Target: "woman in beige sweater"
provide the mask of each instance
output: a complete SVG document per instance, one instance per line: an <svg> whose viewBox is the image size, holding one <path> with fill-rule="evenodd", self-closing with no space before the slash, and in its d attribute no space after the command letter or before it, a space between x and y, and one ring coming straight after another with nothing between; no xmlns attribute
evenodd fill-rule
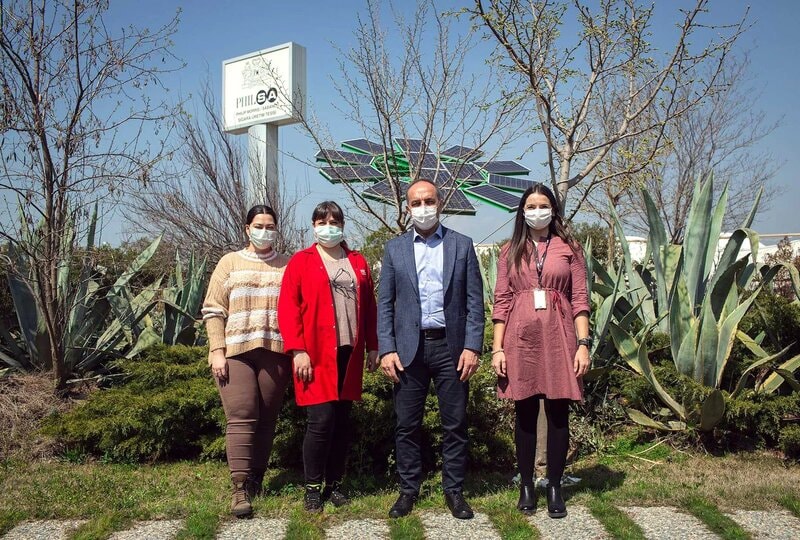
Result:
<svg viewBox="0 0 800 540"><path fill-rule="evenodd" d="M269 206L257 205L249 210L245 230L250 240L247 248L223 256L213 272L202 311L209 339L209 363L220 393L226 417L226 451L233 484L232 513L238 517L246 517L252 513L251 499L260 492L275 433L276 421L291 374L291 360L283 351L283 342L277 323L277 303L284 271L289 257L274 251L273 246L277 236L277 215Z"/></svg>

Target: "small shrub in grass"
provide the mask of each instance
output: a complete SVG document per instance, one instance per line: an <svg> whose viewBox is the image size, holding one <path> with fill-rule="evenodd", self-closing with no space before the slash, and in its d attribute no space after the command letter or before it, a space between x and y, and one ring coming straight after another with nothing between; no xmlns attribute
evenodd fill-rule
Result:
<svg viewBox="0 0 800 540"><path fill-rule="evenodd" d="M213 445L219 437L224 425L224 418L218 393L210 376L207 364L207 349L199 347L173 346L156 346L135 359L120 361L117 366L125 375L124 380L107 389L95 392L84 402L68 413L54 415L46 420L44 429L46 433L56 437L68 451L81 451L115 461L149 461L171 458L188 458L210 453L205 448Z"/></svg>
<svg viewBox="0 0 800 540"><path fill-rule="evenodd" d="M779 447L786 456L795 459L800 459L800 425L795 424L784 427L781 431L779 439Z"/></svg>

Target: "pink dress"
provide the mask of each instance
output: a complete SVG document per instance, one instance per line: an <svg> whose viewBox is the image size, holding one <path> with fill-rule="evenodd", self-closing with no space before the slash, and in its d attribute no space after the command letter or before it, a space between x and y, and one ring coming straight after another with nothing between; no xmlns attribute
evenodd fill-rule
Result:
<svg viewBox="0 0 800 540"><path fill-rule="evenodd" d="M520 400L536 395L542 395L550 399L582 400L583 394L582 380L574 375L574 359L577 349L577 341L574 323L574 316L590 309L586 281L586 264L580 248L574 251L560 237L552 236L542 271L542 287L546 290L547 309L534 310L533 290L538 288L537 270L534 257L522 261L519 272L508 264L509 242L502 248L499 256L492 319L506 323L503 346L507 365L507 378L498 378L498 397ZM545 250L545 242L539 242L539 253ZM529 243L529 254L534 247Z"/></svg>

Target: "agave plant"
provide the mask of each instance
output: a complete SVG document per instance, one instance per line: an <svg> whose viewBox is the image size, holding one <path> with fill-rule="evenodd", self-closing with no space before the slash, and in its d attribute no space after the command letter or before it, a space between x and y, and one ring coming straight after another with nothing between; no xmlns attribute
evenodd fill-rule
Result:
<svg viewBox="0 0 800 540"><path fill-rule="evenodd" d="M105 359L121 356L128 349L135 346L145 328L143 321L156 304L155 298L161 283L156 283L134 296L128 286L131 280L153 256L160 242L160 236L148 246L110 287L103 287L98 283L96 271L88 255L83 258L79 266L77 279L73 279L73 269L68 262L72 259L66 252L58 269L57 302L64 307L64 329L59 347L67 373L79 376L92 371ZM35 290L35 280L29 278L33 267L30 263L31 254L36 253L35 244L40 240L34 233L23 240L24 246L9 245L8 255L13 271L7 274L20 332L15 335L9 329L0 327L0 360L10 368L19 371L51 369L50 361L53 357L51 342L40 307L41 296ZM84 254L88 254L94 246L97 221L96 206L90 221ZM62 245L74 246L74 229L69 223L63 234L68 235Z"/></svg>
<svg viewBox="0 0 800 540"><path fill-rule="evenodd" d="M664 429L683 429L695 410L700 410L699 429L711 429L721 419L724 412L724 399L719 387L735 339L739 339L755 353L754 341L738 330L739 323L752 305L760 291L770 283L781 266L761 265L758 261L758 234L750 228L759 202L760 193L741 227L731 235L721 254L717 250L723 218L727 204L727 184L723 189L716 206L712 204L713 178L696 184L682 245L670 244L655 206L646 191L642 192L648 211L649 241L645 263L633 264L618 215L613 214L623 254L622 269L593 267L599 281L592 288L603 298L597 319L601 332L608 330L618 352L628 365L648 381L664 404L674 413L678 420L671 423L655 422L640 411L629 411L631 418L640 423ZM660 384L654 375L645 344L647 336L656 329L669 335L672 357L677 371L712 389L703 404L689 404L689 408L675 400ZM768 384L762 385L756 390L773 391L785 381L796 383L792 371L800 365L800 358L796 357L777 367ZM758 350L758 366L774 365L782 357ZM796 293L800 296L800 280L796 269L788 266ZM740 258L739 253L745 241L750 243L750 253ZM739 384L744 384L748 371Z"/></svg>
<svg viewBox="0 0 800 540"><path fill-rule="evenodd" d="M205 258L198 262L192 252L189 258L185 272L179 253L176 253L176 265L169 278L168 284L161 292L161 302L163 306L163 317L158 327L150 319L136 344L126 356L132 357L148 347L160 343L171 345L195 345L199 343L197 335L197 316L204 298L204 287L207 262Z"/></svg>

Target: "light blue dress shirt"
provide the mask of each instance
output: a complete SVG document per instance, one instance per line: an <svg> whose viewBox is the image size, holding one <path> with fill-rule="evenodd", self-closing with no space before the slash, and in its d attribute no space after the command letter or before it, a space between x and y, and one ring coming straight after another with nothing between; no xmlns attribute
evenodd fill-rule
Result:
<svg viewBox="0 0 800 540"><path fill-rule="evenodd" d="M442 226L440 223L437 230L426 239L415 230L413 234L415 262L417 272L421 309L421 329L440 329L445 327L445 321L443 305L443 233Z"/></svg>

